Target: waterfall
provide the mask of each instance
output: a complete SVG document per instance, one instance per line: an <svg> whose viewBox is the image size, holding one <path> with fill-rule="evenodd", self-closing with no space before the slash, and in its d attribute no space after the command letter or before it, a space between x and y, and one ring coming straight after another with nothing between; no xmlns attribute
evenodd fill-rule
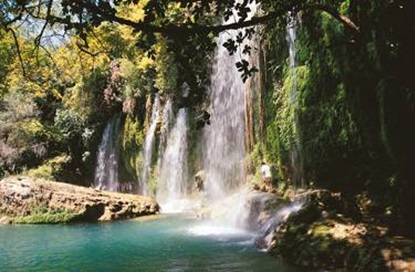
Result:
<svg viewBox="0 0 415 272"><path fill-rule="evenodd" d="M305 187L303 175L303 164L301 156L302 146L301 148L300 131L298 111L298 93L296 72L297 62L296 57L297 53L297 49L295 44L297 36L297 20L294 14L289 13L289 21L287 25L287 33L286 38L289 48L289 66L291 75L293 80L290 99L291 106L293 107L294 123L294 142L291 148L291 167L293 171L293 184L295 188L303 188Z"/></svg>
<svg viewBox="0 0 415 272"><path fill-rule="evenodd" d="M158 148L158 157L156 170L156 174L158 178L157 187L158 188L160 187L159 182L160 184L160 173L163 171L162 166L162 161L164 152L166 149L168 137L171 130L171 125L173 121L173 113L172 102L170 98L168 98L163 108L162 118L162 122L160 130L160 136Z"/></svg>
<svg viewBox="0 0 415 272"><path fill-rule="evenodd" d="M289 16L289 20L287 26L287 32L286 39L288 43L289 47L289 66L291 69L297 67L296 58L297 53L295 44L297 37L296 33L297 31L297 21L295 17L290 12ZM296 84L294 84L294 89L296 89ZM297 92L293 89L293 93ZM291 98L295 98L295 96Z"/></svg>
<svg viewBox="0 0 415 272"><path fill-rule="evenodd" d="M187 133L187 110L183 108L178 111L175 124L168 135L167 144L160 163L160 172L157 195L157 199L162 205L164 211L180 210L180 207L175 207L178 201L183 199L186 193L186 187L188 178L187 159L188 152Z"/></svg>
<svg viewBox="0 0 415 272"><path fill-rule="evenodd" d="M143 163L141 173L141 177L139 181L139 193L143 195L148 195L150 194L148 186L152 160L153 151L154 151L155 132L159 116L160 101L158 95L156 95L152 109L150 121L150 127L146 135L143 147Z"/></svg>
<svg viewBox="0 0 415 272"><path fill-rule="evenodd" d="M121 119L119 116L111 118L105 128L101 142L98 149L96 168L95 171L94 186L104 190L115 191L119 190L118 171L118 163L119 155L118 142L120 130L120 125Z"/></svg>
<svg viewBox="0 0 415 272"><path fill-rule="evenodd" d="M211 125L205 126L204 130L203 165L206 177L205 180L205 187L210 198L219 199L229 194L232 190L240 188L245 180L244 160L246 153L244 134L245 130L245 115L244 84L241 78L241 74L236 69L235 63L240 60L242 53L239 51L231 56L223 45L229 38L234 39L239 32L231 30L226 32L222 32L218 37L216 54L213 63L213 72L211 78L211 85L208 91L211 110ZM253 14L256 9L256 4L250 5ZM235 22L239 19L234 15L231 21Z"/></svg>
<svg viewBox="0 0 415 272"><path fill-rule="evenodd" d="M187 231L194 235L200 236L241 235L248 235L252 237L250 241L254 242L258 247L267 251L272 248L276 232L289 217L297 212L304 206L306 198L299 198L291 202L285 200L274 194L255 191L251 191L247 188L235 193L211 206L208 212L211 219L194 226Z"/></svg>
<svg viewBox="0 0 415 272"><path fill-rule="evenodd" d="M162 170L162 160L164 152L166 149L168 137L171 130L171 126L173 121L173 113L172 102L170 98L168 98L163 108L162 121L161 127L160 130L160 137L158 149L158 158L156 172L157 170L157 176L160 177L160 174Z"/></svg>
<svg viewBox="0 0 415 272"><path fill-rule="evenodd" d="M301 210L305 203L305 199L302 198L286 204L276 209L269 211L263 212L262 216L266 218L265 220L260 218L259 223L258 229L256 231L256 235L255 242L258 247L268 251L272 246L273 240L276 232L284 222L286 222L290 215L294 214L300 210ZM266 204L266 202L263 203Z"/></svg>
<svg viewBox="0 0 415 272"><path fill-rule="evenodd" d="M217 44L218 46L212 67L211 85L209 89L211 124L204 127L203 165L205 174L205 186L209 204L199 213L199 217L209 219L189 229L189 233L199 236L210 235L218 236L223 235L248 235L262 248L269 249L272 244L275 232L290 215L300 210L303 205L303 199L289 203L275 194L252 191L243 185L245 181L244 159L246 154L245 135L245 120L249 121L250 115L245 113L245 108L251 96L249 92L244 92L247 87L255 87L257 79L253 78L246 86L241 79L241 74L235 69L235 63L241 58L241 51L231 56L222 45L229 39L234 39L239 31L230 31L220 34ZM296 32L294 28L287 28L290 44L290 68L294 69L296 53L294 45ZM249 58L249 63L258 62L259 55L253 51ZM250 44L250 48L258 48L258 36ZM293 91L293 105L297 103L296 85ZM251 10L255 13L256 3L251 4Z"/></svg>

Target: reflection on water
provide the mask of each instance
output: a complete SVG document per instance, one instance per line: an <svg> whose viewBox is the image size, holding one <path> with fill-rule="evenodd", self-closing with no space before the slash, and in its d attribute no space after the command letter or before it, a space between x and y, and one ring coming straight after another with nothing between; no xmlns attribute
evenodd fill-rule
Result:
<svg viewBox="0 0 415 272"><path fill-rule="evenodd" d="M189 216L181 215L164 215L140 220L135 220L103 224L92 224L49 226L36 225L32 226L0 226L0 271L140 271L302 271L283 264L270 255L258 251L253 245L252 241L253 237L246 233L232 229L218 230L209 227Z"/></svg>

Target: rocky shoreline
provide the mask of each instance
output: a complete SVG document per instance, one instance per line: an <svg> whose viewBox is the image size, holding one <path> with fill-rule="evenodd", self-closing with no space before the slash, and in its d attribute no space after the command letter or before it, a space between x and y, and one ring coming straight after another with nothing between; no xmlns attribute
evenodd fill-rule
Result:
<svg viewBox="0 0 415 272"><path fill-rule="evenodd" d="M341 194L325 190L304 190L300 192L289 192L283 197L274 192L270 192L254 187L217 204L204 209L197 215L202 219L209 218L224 220L230 220L238 213L239 226L250 231L255 234L255 246L286 262L312 270L319 269L325 271L372 271L376 272L387 271L415 271L415 244L414 240L394 234L386 227L367 220L363 220L361 212L357 204L343 198ZM234 199L244 199L243 205L238 208Z"/></svg>
<svg viewBox="0 0 415 272"><path fill-rule="evenodd" d="M385 226L381 226L360 220L353 216L357 211L338 194L324 190L306 191L302 197L306 197L306 203L301 210L293 214L282 224L275 228L270 253L283 260L291 263L308 267L319 268L330 271L415 271L415 242L411 239L391 234Z"/></svg>
<svg viewBox="0 0 415 272"><path fill-rule="evenodd" d="M96 189L77 186L65 183L50 181L22 176L14 176L0 180L0 224L19 223L33 223L37 224L48 223L94 222L103 221L109 221L134 218L141 216L159 213L159 205L153 198L136 195L102 191Z"/></svg>
<svg viewBox="0 0 415 272"><path fill-rule="evenodd" d="M301 207L295 207L294 202L274 194L254 190L247 194L248 198L247 228L258 233L256 244L278 258L293 264L332 271L415 271L415 242L411 239L391 234L386 227L373 224L360 219L355 207L343 199L341 195L325 190L305 191L301 197ZM21 176L16 176L0 180L0 224L21 223L47 224L108 221L134 218L158 213L160 208L154 199L142 196L102 191L59 182L55 182ZM209 210L205 216L211 215Z"/></svg>

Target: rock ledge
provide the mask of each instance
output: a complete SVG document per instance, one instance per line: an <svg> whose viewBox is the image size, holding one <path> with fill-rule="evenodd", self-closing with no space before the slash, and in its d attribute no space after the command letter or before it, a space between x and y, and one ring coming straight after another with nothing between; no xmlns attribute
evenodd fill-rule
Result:
<svg viewBox="0 0 415 272"><path fill-rule="evenodd" d="M109 192L67 184L22 176L15 176L6 178L0 181L0 223L53 223L86 222L107 221L123 219L134 218L145 215L154 214L159 211L159 206L155 200L151 198L137 195Z"/></svg>

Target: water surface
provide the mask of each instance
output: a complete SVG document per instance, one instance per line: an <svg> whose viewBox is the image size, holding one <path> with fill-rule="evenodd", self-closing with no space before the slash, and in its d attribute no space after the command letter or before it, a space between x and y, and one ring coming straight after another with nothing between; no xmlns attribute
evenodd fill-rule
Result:
<svg viewBox="0 0 415 272"><path fill-rule="evenodd" d="M149 220L135 220L101 224L57 225L16 225L0 226L0 271L291 271L300 271L299 269L287 266L266 253L258 251L253 245L252 236L246 233L229 230L210 229L190 216L165 215Z"/></svg>

